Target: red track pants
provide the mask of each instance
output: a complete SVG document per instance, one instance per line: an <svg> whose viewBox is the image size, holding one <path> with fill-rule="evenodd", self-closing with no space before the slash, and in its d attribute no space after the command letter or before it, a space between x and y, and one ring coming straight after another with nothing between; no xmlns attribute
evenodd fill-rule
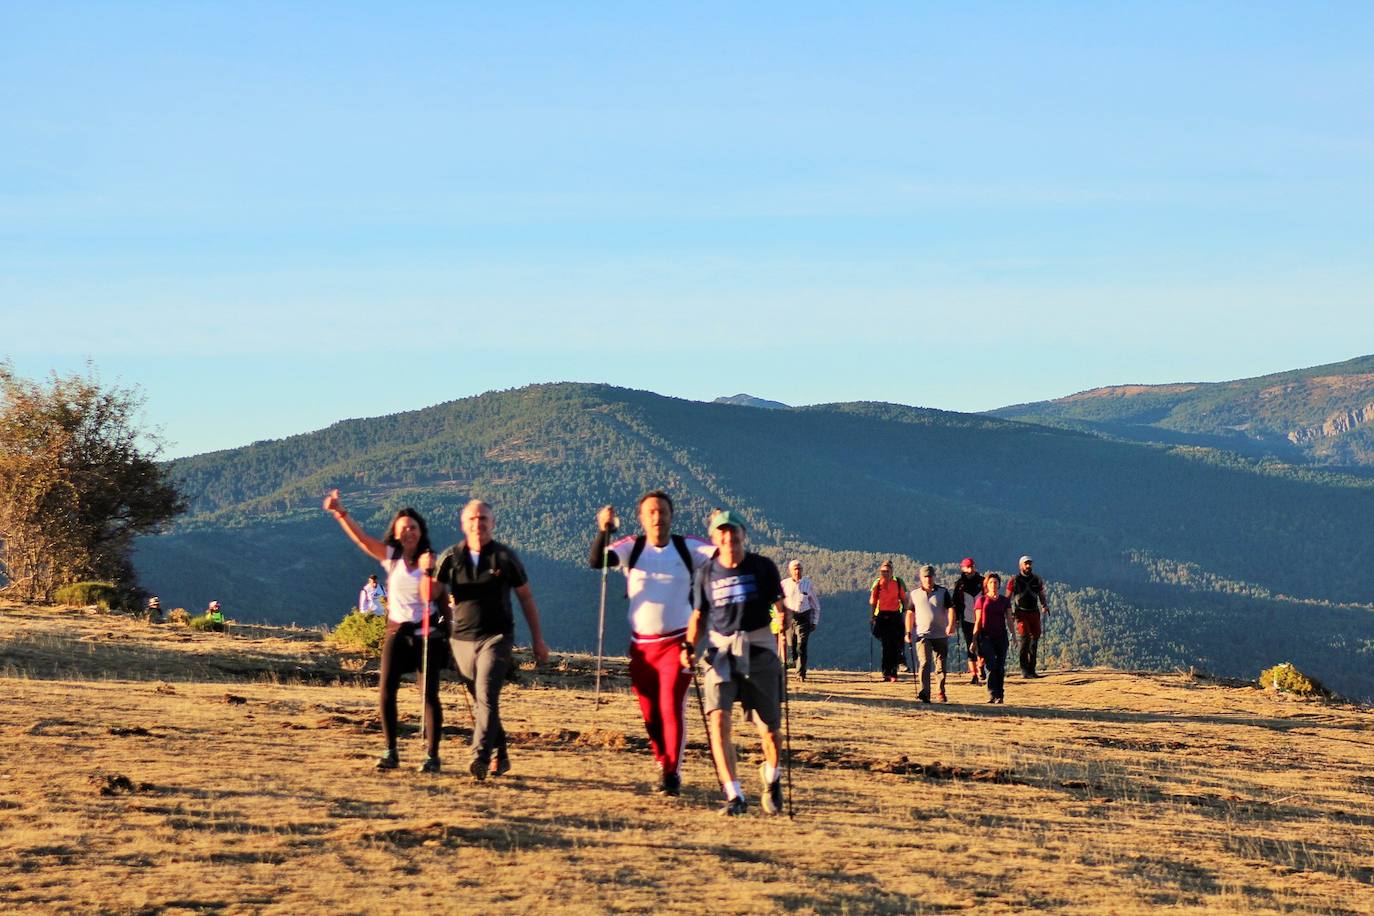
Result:
<svg viewBox="0 0 1374 916"><path fill-rule="evenodd" d="M642 715L655 759L666 773L678 774L686 742L685 720L687 689L691 679L690 672L680 665L680 652L684 632L652 637L635 637L630 645L629 672L633 688L639 700Z"/></svg>

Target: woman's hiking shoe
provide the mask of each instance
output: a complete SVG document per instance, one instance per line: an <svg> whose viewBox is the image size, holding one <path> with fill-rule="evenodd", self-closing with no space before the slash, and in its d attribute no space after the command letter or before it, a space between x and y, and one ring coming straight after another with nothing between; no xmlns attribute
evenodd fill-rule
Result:
<svg viewBox="0 0 1374 916"><path fill-rule="evenodd" d="M504 754L499 754L492 763L489 772L490 777L499 777L504 775L510 771L511 765L509 757Z"/></svg>
<svg viewBox="0 0 1374 916"><path fill-rule="evenodd" d="M473 758L470 763L468 768L469 772L476 780L481 781L485 779L489 768L489 763L481 758Z"/></svg>
<svg viewBox="0 0 1374 916"><path fill-rule="evenodd" d="M747 812L747 803L743 797L739 796L726 802L717 812L719 815L728 817L745 815Z"/></svg>
<svg viewBox="0 0 1374 916"><path fill-rule="evenodd" d="M398 755L396 749L388 749L378 760L376 764L376 769L383 770L396 769L399 763Z"/></svg>
<svg viewBox="0 0 1374 916"><path fill-rule="evenodd" d="M937 694L937 699L939 703L947 703L948 701L947 696L945 692L942 691Z"/></svg>
<svg viewBox="0 0 1374 916"><path fill-rule="evenodd" d="M681 788L681 779L679 774L675 773L670 773L665 771L662 775L660 783L657 791L664 796L675 797L680 796Z"/></svg>
<svg viewBox="0 0 1374 916"><path fill-rule="evenodd" d="M427 755L418 769L418 772L425 773L438 773L441 769L439 758L429 755Z"/></svg>

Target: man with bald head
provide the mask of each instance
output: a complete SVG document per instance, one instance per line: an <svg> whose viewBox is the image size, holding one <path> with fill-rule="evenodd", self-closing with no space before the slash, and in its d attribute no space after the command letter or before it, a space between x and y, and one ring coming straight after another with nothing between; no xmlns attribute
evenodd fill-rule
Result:
<svg viewBox="0 0 1374 916"><path fill-rule="evenodd" d="M511 664L515 628L510 596L514 591L530 630L534 657L540 665L548 660L548 649L543 640L539 613L522 563L512 549L492 539L494 516L490 505L475 498L465 506L460 520L466 540L447 549L427 572L434 577L432 598L440 600L447 596L450 606L452 656L464 685L474 699L474 726L468 770L479 781L488 775L501 776L511 768L499 706L501 688Z"/></svg>

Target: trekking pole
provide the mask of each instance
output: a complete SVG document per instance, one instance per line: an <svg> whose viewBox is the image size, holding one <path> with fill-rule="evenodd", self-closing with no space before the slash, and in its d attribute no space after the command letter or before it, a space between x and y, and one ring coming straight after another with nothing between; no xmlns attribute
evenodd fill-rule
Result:
<svg viewBox="0 0 1374 916"><path fill-rule="evenodd" d="M711 738L711 733L705 707L696 664L692 664L691 669L692 677L699 710L703 724L704 733L709 758L712 771L715 775L723 795L727 794L724 783L721 778L714 754L714 745Z"/></svg>
<svg viewBox="0 0 1374 916"><path fill-rule="evenodd" d="M784 663L781 674L784 719L785 729L784 760L787 785L787 812L789 819L794 819L793 794L790 737L790 720L789 679L787 669Z"/></svg>
<svg viewBox="0 0 1374 916"><path fill-rule="evenodd" d="M606 563L610 558L610 549L609 534L607 534L607 542L606 547L602 549L602 600L600 600L600 610L596 616L596 692L594 702L595 708L592 712L592 718L596 719L596 710L600 710L600 666L602 666L602 651L605 646L606 634Z"/></svg>
<svg viewBox="0 0 1374 916"><path fill-rule="evenodd" d="M918 650L917 641L913 641L910 645L910 657L911 672L913 680L913 687L918 703L920 699L920 679L916 662Z"/></svg>
<svg viewBox="0 0 1374 916"><path fill-rule="evenodd" d="M428 698L427 694L428 678L430 615L432 600L432 579L427 575L423 575L421 581L421 588L423 601L422 620L422 646L421 677L420 681L422 705L421 716L421 733L422 741L428 746L427 723L427 710Z"/></svg>

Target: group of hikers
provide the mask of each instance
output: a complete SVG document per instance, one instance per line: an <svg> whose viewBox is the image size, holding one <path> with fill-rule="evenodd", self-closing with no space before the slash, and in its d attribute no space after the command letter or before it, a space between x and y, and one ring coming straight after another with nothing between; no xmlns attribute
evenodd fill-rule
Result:
<svg viewBox="0 0 1374 916"><path fill-rule="evenodd" d="M787 692L786 667L806 680L809 638L820 622L820 597L799 560L791 560L784 578L771 559L747 549L746 527L737 513L716 508L708 520L710 540L672 533L673 499L663 490L651 490L637 501L640 535L617 537L619 521L612 505L599 509L587 562L595 570L620 569L625 576L630 629L629 674L658 768L658 792L679 796L686 729L688 687L695 680L710 751L725 802L719 813L733 817L749 810L733 747L732 712L737 702L760 736L764 759L759 768L761 805L766 814L782 813L783 722ZM403 674L418 671L424 702L425 772L438 772L442 717L438 671L451 666L470 697L474 722L467 769L477 780L504 775L512 766L500 714L500 692L513 659L514 627L512 592L520 605L538 665L548 660L539 613L524 567L513 549L492 539L495 518L490 505L474 498L461 511L462 541L436 555L423 518L412 507L399 510L381 538L372 537L351 517L334 489L322 503L350 539L384 568L385 588L373 576L360 594L359 609L385 610L387 625L381 656L379 704L385 748L378 769L398 767L396 694ZM966 559L954 593L934 583L932 566L921 569L921 587L910 591L885 561L870 593L873 633L883 641L883 676L893 683L909 642L917 656L922 679L921 700L930 702L930 670L938 676L936 699L945 703L945 669L950 637L962 631L973 679L987 682L988 702L1002 701L1002 670L1013 620L1020 635L1022 672L1033 678L1041 612L1048 611L1043 583L1032 571L1032 558L1022 557L1021 570L1002 595L1000 576L978 574L971 558Z"/></svg>

